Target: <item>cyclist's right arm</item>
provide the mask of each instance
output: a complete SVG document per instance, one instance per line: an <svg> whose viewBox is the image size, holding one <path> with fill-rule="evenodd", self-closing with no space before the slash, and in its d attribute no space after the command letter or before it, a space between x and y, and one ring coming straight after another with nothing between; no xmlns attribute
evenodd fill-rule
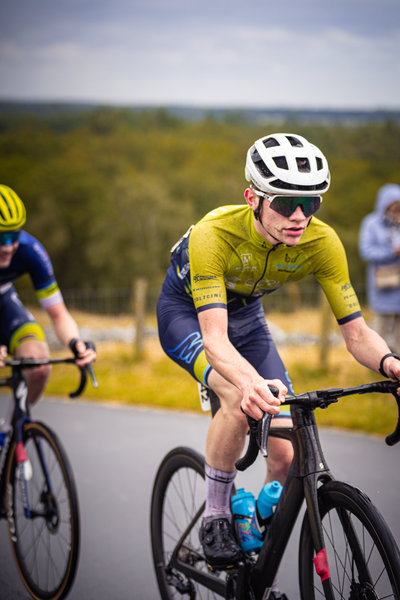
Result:
<svg viewBox="0 0 400 600"><path fill-rule="evenodd" d="M264 412L278 415L280 403L284 401L287 390L286 386L279 380L265 380L258 373L240 354L229 341L228 332L228 321L227 310L223 308L212 308L198 313L204 348L208 362L217 373L241 391L243 397L242 402L242 407L245 413L257 420L261 419ZM279 389L279 398L273 396L268 386L270 383Z"/></svg>

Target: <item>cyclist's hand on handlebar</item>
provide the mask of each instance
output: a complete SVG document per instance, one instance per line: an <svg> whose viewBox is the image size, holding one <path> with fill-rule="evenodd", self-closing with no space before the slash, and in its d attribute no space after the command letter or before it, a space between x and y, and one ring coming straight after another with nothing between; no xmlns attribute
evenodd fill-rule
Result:
<svg viewBox="0 0 400 600"><path fill-rule="evenodd" d="M387 375L392 381L399 382L400 380L400 361L393 357L391 361L387 358L384 364L384 369ZM397 393L400 394L400 383L398 388Z"/></svg>
<svg viewBox="0 0 400 600"><path fill-rule="evenodd" d="M265 412L273 415L275 414L279 414L280 410L279 408L281 403L284 402L288 389L280 380L267 380L261 379L251 384L244 394L241 406L244 412L256 420L260 420ZM269 385L276 387L279 393L277 398L274 396L269 388Z"/></svg>
<svg viewBox="0 0 400 600"><path fill-rule="evenodd" d="M7 358L8 354L8 348L5 346L0 346L0 368L5 366L4 364L4 360Z"/></svg>
<svg viewBox="0 0 400 600"><path fill-rule="evenodd" d="M78 339L74 339L70 341L69 346L72 351L77 359L76 363L79 367L83 368L93 363L96 359L96 353L95 346L93 342L85 341Z"/></svg>

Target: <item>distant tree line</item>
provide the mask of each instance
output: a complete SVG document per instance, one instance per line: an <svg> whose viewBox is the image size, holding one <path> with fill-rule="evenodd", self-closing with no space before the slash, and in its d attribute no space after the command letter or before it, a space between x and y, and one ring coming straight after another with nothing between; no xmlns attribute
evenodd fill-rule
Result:
<svg viewBox="0 0 400 600"><path fill-rule="evenodd" d="M394 122L376 123L354 127L310 124L295 122L255 124L238 118L215 119L212 114L199 121L184 120L162 109L137 111L103 107L61 115L0 115L0 182L11 186L25 202L29 214L25 229L40 239L50 253L58 281L63 288L96 289L129 287L136 277L145 276L152 287L159 286L169 263L169 250L188 227L217 205L244 203L243 192L246 186L244 167L246 151L255 139L278 130L299 133L320 147L329 162L333 182L317 215L336 229L347 250L352 281L358 282L364 279L364 266L358 256L357 245L358 230L362 217L372 210L378 188L386 182L400 183L400 125Z"/></svg>

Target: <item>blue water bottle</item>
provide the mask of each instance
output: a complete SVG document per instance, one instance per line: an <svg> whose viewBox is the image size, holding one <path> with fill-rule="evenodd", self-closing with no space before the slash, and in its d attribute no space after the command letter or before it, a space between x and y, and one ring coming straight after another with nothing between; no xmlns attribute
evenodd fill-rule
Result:
<svg viewBox="0 0 400 600"><path fill-rule="evenodd" d="M246 552L253 552L257 551L261 548L263 543L261 535L259 531L256 519L256 504L254 495L250 492L246 492L244 488L240 488L232 498L231 504L233 513L238 540L242 549Z"/></svg>
<svg viewBox="0 0 400 600"><path fill-rule="evenodd" d="M266 483L260 492L256 504L258 521L261 531L264 532L266 525L267 527L274 512L274 508L277 504L282 491L282 485L277 481Z"/></svg>

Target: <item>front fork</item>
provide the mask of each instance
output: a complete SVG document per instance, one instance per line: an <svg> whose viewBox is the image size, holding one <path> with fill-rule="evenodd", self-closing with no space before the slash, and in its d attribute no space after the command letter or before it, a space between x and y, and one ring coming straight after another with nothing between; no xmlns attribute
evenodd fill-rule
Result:
<svg viewBox="0 0 400 600"><path fill-rule="evenodd" d="M326 600L334 600L335 598L332 586L329 566L327 557L323 531L319 510L318 502L317 487L318 480L322 479L326 481L333 479L329 471L322 475L315 473L308 475L304 480L304 491L307 508L307 513L309 518L314 546L316 553L314 563L317 574L320 576Z"/></svg>
<svg viewBox="0 0 400 600"><path fill-rule="evenodd" d="M27 519L31 519L31 512L29 502L27 487L27 479L25 467L28 462L28 456L24 445L23 432L25 424L31 422L27 400L28 391L25 379L21 371L15 371L12 375L12 385L15 404L15 416L14 414L15 424L16 448L15 453L17 477L19 484L24 507L25 515Z"/></svg>

